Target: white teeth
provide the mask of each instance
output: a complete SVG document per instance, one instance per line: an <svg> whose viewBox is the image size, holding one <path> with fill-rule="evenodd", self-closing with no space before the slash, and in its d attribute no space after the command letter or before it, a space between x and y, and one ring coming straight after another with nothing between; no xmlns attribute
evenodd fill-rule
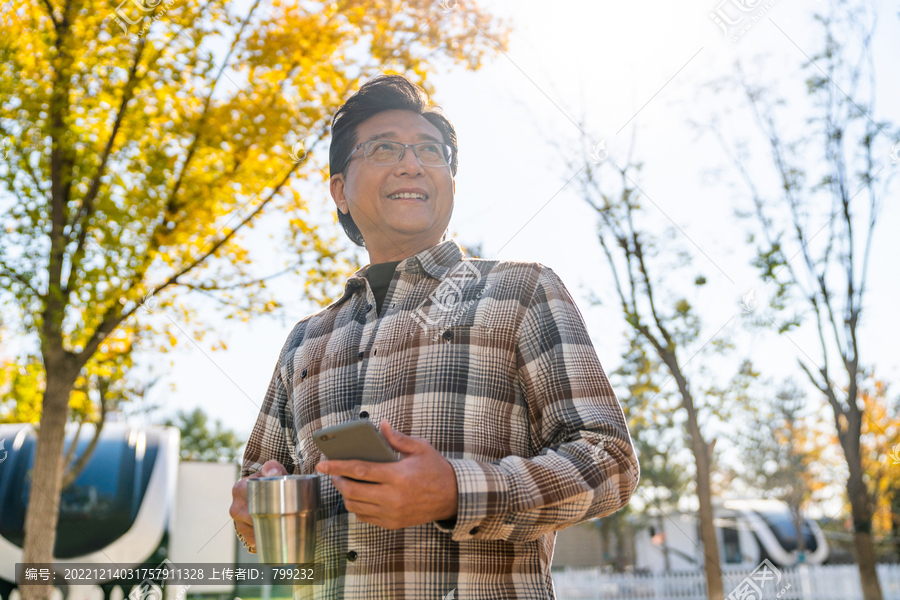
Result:
<svg viewBox="0 0 900 600"><path fill-rule="evenodd" d="M395 193L397 194L392 194L387 197L394 199L406 198L413 199L413 198L420 199L425 199L424 195L417 193Z"/></svg>

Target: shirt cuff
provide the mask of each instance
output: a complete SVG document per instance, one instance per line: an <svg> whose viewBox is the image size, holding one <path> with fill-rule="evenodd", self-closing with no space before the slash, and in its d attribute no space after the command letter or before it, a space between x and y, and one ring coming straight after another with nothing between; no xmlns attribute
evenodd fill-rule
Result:
<svg viewBox="0 0 900 600"><path fill-rule="evenodd" d="M457 515L449 519L432 522L440 531L451 534L451 539L455 541L502 539L512 531L513 527L504 523L509 509L509 484L502 468L496 464L460 459L448 459L455 472L458 494L458 502Z"/></svg>
<svg viewBox="0 0 900 600"><path fill-rule="evenodd" d="M252 554L256 554L255 546L248 544L242 535L237 529L236 522L233 521L235 532L238 538L244 547L248 552Z"/></svg>
<svg viewBox="0 0 900 600"><path fill-rule="evenodd" d="M445 532L449 532L453 530L457 522L457 516L455 515L449 519L433 521L438 528L438 529Z"/></svg>

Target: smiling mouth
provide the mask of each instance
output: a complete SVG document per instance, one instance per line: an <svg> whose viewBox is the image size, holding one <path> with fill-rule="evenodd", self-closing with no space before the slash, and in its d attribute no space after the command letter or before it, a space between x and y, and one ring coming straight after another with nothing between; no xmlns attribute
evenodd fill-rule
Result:
<svg viewBox="0 0 900 600"><path fill-rule="evenodd" d="M423 200L427 200L428 196L423 194L409 192L411 193L397 193L386 196L393 200L404 199Z"/></svg>

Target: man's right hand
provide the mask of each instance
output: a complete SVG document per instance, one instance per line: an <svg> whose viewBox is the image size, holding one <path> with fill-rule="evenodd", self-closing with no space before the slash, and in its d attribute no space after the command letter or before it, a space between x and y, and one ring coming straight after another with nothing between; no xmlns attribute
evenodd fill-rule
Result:
<svg viewBox="0 0 900 600"><path fill-rule="evenodd" d="M275 460L269 460L255 473L238 481L232 488L233 501L229 513L235 523L236 529L250 546L255 548L255 539L252 518L249 513L247 496L248 480L263 477L285 475L289 474L283 465Z"/></svg>

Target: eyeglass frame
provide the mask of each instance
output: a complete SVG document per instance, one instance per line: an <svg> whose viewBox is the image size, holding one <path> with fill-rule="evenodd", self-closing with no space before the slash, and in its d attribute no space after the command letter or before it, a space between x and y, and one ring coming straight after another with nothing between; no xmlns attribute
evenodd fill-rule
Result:
<svg viewBox="0 0 900 600"><path fill-rule="evenodd" d="M413 148L413 153L420 165L428 167L436 167L451 166L453 159L453 147L449 144L431 141L427 142L422 142L415 144L404 144L391 140L368 140L365 142L359 143L350 154L347 159L347 165L357 150L369 143L388 143L399 144L403 147L397 162L384 164L370 163L364 153L363 156L366 162L375 166L392 166L400 163L405 155L406 148ZM437 144L447 148L449 154L446 165L425 165L419 156L415 147L429 144Z"/></svg>

